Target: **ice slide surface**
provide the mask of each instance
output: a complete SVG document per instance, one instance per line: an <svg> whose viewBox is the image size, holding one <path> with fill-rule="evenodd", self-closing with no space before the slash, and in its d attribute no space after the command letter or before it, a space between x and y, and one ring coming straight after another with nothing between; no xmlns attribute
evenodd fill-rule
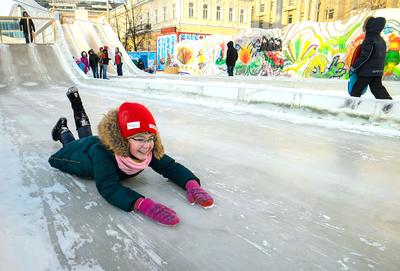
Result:
<svg viewBox="0 0 400 271"><path fill-rule="evenodd" d="M60 53L55 45L30 45L22 44L8 45L0 44L0 53L1 57L0 66L0 83L3 90L18 88L35 89L70 86L74 84L74 81L71 72L66 71L66 66L60 58Z"/></svg>
<svg viewBox="0 0 400 271"><path fill-rule="evenodd" d="M87 51L92 48L97 52L99 48L106 44L109 48L109 56L111 60L107 70L110 75L116 75L116 67L113 65L114 61L114 55L115 47L118 47L122 53L124 61L123 70L124 76L147 75L137 68L130 59L129 55L127 54L117 36L110 25L91 22L83 20L76 20L72 23L67 23L58 28L58 31L62 31L62 33L58 33L59 36L63 36L62 40L66 42L67 47L69 51L67 59L71 60L73 56L80 57L82 51ZM33 0L16 0L16 2L24 8L31 16L44 17L49 17L51 16L48 10L40 6Z"/></svg>
<svg viewBox="0 0 400 271"><path fill-rule="evenodd" d="M121 211L107 204L97 192L94 182L54 170L47 163L48 157L59 148L60 144L51 140L50 131L59 116L68 116L71 130L74 130L72 114L65 92L74 79L60 64L53 46L1 45L0 104L0 181L0 212L3 218L0 223L2 233L0 270L239 270L397 270L400 265L400 221L398 213L400 206L400 145L397 138L374 136L281 121L240 111L237 107L216 109L210 105L176 101L164 96L141 95L131 91L115 90L102 86L78 86L94 130L105 112L127 100L145 103L155 115L167 153L194 171L204 186L215 198L216 203L214 209L206 210L188 204L182 190L148 169L135 178L122 183L173 208L180 215L182 223L176 228L162 227L138 215Z"/></svg>
<svg viewBox="0 0 400 271"><path fill-rule="evenodd" d="M116 67L113 65L114 61L114 52L116 47L119 47L120 51L122 52L124 61L123 68L124 76L132 76L145 73L137 69L124 49L118 38L109 25L93 23L86 21L77 20L71 24L63 24L62 29L69 48L72 54L77 57L80 57L82 51L88 51L91 47L97 53L100 47L107 45L109 49L109 56L111 59L110 64L108 67L108 72L112 75L116 75Z"/></svg>

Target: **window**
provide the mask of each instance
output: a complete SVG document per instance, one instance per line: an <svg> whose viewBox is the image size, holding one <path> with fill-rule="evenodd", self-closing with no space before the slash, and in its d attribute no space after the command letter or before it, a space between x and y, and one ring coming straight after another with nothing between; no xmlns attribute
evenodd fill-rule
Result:
<svg viewBox="0 0 400 271"><path fill-rule="evenodd" d="M166 16L167 8L165 5L163 8L163 20L165 23L166 20Z"/></svg>
<svg viewBox="0 0 400 271"><path fill-rule="evenodd" d="M155 9L155 14L154 12L155 20L156 25L158 22L158 11L159 10Z"/></svg>
<svg viewBox="0 0 400 271"><path fill-rule="evenodd" d="M221 20L221 8L222 7L218 6L216 8L216 20Z"/></svg>
<svg viewBox="0 0 400 271"><path fill-rule="evenodd" d="M295 0L288 0L288 5L292 6L295 5Z"/></svg>
<svg viewBox="0 0 400 271"><path fill-rule="evenodd" d="M233 8L229 8L229 21L232 22L233 20Z"/></svg>
<svg viewBox="0 0 400 271"><path fill-rule="evenodd" d="M334 9L330 9L329 8L328 13L327 19L333 19L334 17Z"/></svg>
<svg viewBox="0 0 400 271"><path fill-rule="evenodd" d="M254 18L255 14L255 8L253 5L251 8L251 18Z"/></svg>
<svg viewBox="0 0 400 271"><path fill-rule="evenodd" d="M288 24L291 24L293 19L292 16L292 14L289 14L288 17Z"/></svg>
<svg viewBox="0 0 400 271"><path fill-rule="evenodd" d="M203 4L203 19L207 19L208 17L208 5L207 4Z"/></svg>
<svg viewBox="0 0 400 271"><path fill-rule="evenodd" d="M147 23L150 23L150 12L147 12Z"/></svg>
<svg viewBox="0 0 400 271"><path fill-rule="evenodd" d="M263 13L265 10L265 4L263 3L261 4L260 5L260 13Z"/></svg>
<svg viewBox="0 0 400 271"><path fill-rule="evenodd" d="M176 4L174 3L172 8L173 8L172 14L172 18L175 19L176 17Z"/></svg>
<svg viewBox="0 0 400 271"><path fill-rule="evenodd" d="M264 23L263 19L260 19L259 22L259 28L263 28L264 24Z"/></svg>
<svg viewBox="0 0 400 271"><path fill-rule="evenodd" d="M241 9L240 12L240 23L244 23L244 9Z"/></svg>
<svg viewBox="0 0 400 271"><path fill-rule="evenodd" d="M194 4L191 2L189 2L189 18L193 18L194 16Z"/></svg>

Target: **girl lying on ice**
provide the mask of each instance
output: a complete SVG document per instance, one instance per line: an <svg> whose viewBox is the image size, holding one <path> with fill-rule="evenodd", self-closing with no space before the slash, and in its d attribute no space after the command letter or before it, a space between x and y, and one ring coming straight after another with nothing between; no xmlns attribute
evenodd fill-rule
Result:
<svg viewBox="0 0 400 271"><path fill-rule="evenodd" d="M181 187L186 190L187 201L192 204L196 203L205 208L211 208L214 202L211 196L201 188L199 179L188 169L164 153L164 148L154 119L150 111L143 104L127 102L122 103L119 108L109 111L103 118L98 126L99 136L93 136L89 120L76 87L71 87L66 94L71 103L74 113L74 119L80 140L76 140L68 127L66 118L60 118L52 130L52 137L54 141L60 141L63 147L49 158L50 165L65 172L82 177L94 179L98 190L105 200L125 211L135 211L141 213L159 223L171 226L177 225L180 220L175 211L120 184L120 180L136 176L147 167L151 167L154 171L171 180Z"/></svg>

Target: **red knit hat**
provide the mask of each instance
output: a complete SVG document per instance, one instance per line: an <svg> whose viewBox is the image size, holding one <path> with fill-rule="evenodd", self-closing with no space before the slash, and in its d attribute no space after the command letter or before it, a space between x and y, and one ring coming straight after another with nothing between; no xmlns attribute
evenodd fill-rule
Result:
<svg viewBox="0 0 400 271"><path fill-rule="evenodd" d="M149 132L155 134L157 133L157 127L154 119L150 111L143 105L138 103L125 102L119 107L118 114L118 124L123 138L127 138L136 134L145 132Z"/></svg>

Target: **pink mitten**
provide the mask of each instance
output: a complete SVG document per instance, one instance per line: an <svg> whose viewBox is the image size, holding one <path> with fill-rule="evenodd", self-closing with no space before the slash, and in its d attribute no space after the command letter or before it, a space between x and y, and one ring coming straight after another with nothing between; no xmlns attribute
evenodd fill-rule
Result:
<svg viewBox="0 0 400 271"><path fill-rule="evenodd" d="M203 189L200 186L196 180L191 180L186 183L185 187L187 191L187 198L190 203L193 204L196 202L200 205L205 208L210 208L213 206L214 202L213 198Z"/></svg>
<svg viewBox="0 0 400 271"><path fill-rule="evenodd" d="M180 221L180 220L175 211L159 203L155 202L149 198L143 199L145 198L140 198L136 201L135 206L135 210L136 210L142 213L146 216L161 224L169 226L173 226L177 225Z"/></svg>

